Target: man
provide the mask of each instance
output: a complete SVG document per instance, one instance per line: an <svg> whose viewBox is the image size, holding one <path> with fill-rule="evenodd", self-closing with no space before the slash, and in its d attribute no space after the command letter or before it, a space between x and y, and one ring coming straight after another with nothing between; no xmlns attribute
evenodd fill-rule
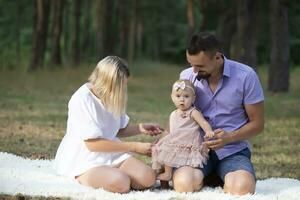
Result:
<svg viewBox="0 0 300 200"><path fill-rule="evenodd" d="M214 35L207 33L202 33L191 36L186 52L186 58L191 67L181 72L180 79L188 79L194 83L196 90L196 97L195 106L200 110L213 128L215 133L214 139L204 142L210 150L209 159L204 168L198 169L187 166L182 167L174 171L173 181L174 189L180 192L191 192L199 190L203 185L203 178L213 172L217 174L224 182L224 191L233 194L241 195L255 192L255 188L256 180L254 168L250 160L251 154L248 139L262 132L264 125L264 97L262 88L258 78L254 70L248 66L228 59L220 52L220 47L219 42Z"/></svg>

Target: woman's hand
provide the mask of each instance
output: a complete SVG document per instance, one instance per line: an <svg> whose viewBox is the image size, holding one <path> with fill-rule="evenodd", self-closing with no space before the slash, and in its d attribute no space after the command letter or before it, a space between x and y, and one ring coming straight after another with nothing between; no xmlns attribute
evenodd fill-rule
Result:
<svg viewBox="0 0 300 200"><path fill-rule="evenodd" d="M151 143L135 142L134 141L133 151L140 154L151 156L151 149L152 145Z"/></svg>
<svg viewBox="0 0 300 200"><path fill-rule="evenodd" d="M165 130L159 126L161 125L149 123L140 123L138 126L141 133L153 136L160 134Z"/></svg>

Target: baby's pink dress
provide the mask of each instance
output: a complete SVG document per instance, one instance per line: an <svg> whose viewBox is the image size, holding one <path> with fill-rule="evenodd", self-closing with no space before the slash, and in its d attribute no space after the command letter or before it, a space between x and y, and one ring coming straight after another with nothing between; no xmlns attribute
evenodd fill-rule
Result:
<svg viewBox="0 0 300 200"><path fill-rule="evenodd" d="M205 165L207 160L208 154L208 149L202 145L202 138L199 131L200 127L196 121L192 118L191 113L195 108L193 107L183 113L177 110L173 111L170 116L170 133L161 139L158 143L153 146L152 151L152 168L156 170L161 168L164 164L173 167L189 166L202 168L204 163Z"/></svg>

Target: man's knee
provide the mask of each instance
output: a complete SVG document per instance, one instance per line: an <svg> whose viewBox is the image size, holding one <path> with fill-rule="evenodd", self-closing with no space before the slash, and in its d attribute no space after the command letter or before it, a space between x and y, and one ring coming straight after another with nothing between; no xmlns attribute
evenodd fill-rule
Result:
<svg viewBox="0 0 300 200"><path fill-rule="evenodd" d="M244 195L249 193L253 194L255 191L255 180L253 176L253 175L248 172L244 171L237 171L239 172L234 172L228 173L225 177L224 191L232 194L239 195Z"/></svg>
<svg viewBox="0 0 300 200"><path fill-rule="evenodd" d="M199 170L191 169L193 168L189 169L185 168L187 169L177 169L179 170L174 173L173 182L173 184L175 191L180 192L192 192L197 191L201 189L203 185L202 183L203 179L203 175L201 171Z"/></svg>
<svg viewBox="0 0 300 200"><path fill-rule="evenodd" d="M191 177L178 176L177 177L173 179L173 184L175 191L180 192L192 192L194 191L193 184L193 179L189 178Z"/></svg>

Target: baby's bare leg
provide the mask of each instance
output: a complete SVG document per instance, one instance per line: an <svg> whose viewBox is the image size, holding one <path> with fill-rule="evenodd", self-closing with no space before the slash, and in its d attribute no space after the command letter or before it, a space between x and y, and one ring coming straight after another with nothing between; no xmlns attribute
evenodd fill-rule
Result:
<svg viewBox="0 0 300 200"><path fill-rule="evenodd" d="M158 175L157 178L159 180L167 181L171 180L172 176L172 167L165 165L164 168L164 172Z"/></svg>

